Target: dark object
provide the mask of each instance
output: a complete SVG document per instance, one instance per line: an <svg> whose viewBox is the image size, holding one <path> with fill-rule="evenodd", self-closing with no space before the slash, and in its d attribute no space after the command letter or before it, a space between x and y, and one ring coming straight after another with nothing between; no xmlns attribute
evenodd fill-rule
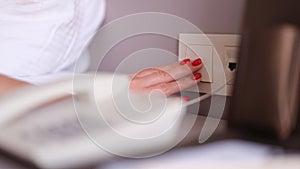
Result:
<svg viewBox="0 0 300 169"><path fill-rule="evenodd" d="M230 62L228 67L229 67L230 70L233 71L237 68L237 64L232 62Z"/></svg>
<svg viewBox="0 0 300 169"><path fill-rule="evenodd" d="M229 129L249 133L266 137L274 138L283 142L287 142L290 138L300 134L300 115L299 111L300 83L300 0L248 0L243 30L243 35L239 58L237 76L235 80L235 87L229 110ZM298 146L300 146L300 142L297 142Z"/></svg>

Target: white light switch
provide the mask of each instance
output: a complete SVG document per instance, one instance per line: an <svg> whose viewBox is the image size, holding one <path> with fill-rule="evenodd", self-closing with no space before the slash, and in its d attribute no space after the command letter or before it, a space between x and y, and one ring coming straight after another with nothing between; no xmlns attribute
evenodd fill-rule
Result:
<svg viewBox="0 0 300 169"><path fill-rule="evenodd" d="M179 35L180 42L179 45L179 60L186 58L194 59L200 57L203 61L205 67L201 70L202 76L202 81L197 85L199 86L187 90L194 92L207 93L211 92L213 86L221 86L227 83L225 90L221 90L216 93L218 95L230 96L232 92L234 84L233 85L234 81L233 81L238 65L236 64L238 59L237 52L240 44L241 36L236 34L187 34L183 33ZM190 48L194 50L190 50Z"/></svg>

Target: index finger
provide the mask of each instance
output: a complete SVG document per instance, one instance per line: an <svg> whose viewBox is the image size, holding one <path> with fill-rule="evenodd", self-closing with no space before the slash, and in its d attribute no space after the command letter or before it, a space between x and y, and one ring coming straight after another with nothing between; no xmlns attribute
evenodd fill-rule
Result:
<svg viewBox="0 0 300 169"><path fill-rule="evenodd" d="M199 58L196 59L192 61L188 62L187 62L184 60L180 62L174 64L161 67L160 68L161 70L166 72L172 76L175 80L180 79L184 77L188 76L201 69L203 65L202 62L203 61Z"/></svg>
<svg viewBox="0 0 300 169"><path fill-rule="evenodd" d="M161 67L156 68L155 71L151 70L152 72L149 74L145 76L140 77L136 76L135 81L135 82L144 86L147 87L155 85L162 83L166 83L183 78L192 74L197 71L201 69L202 65L202 62L200 58L190 62L181 62Z"/></svg>

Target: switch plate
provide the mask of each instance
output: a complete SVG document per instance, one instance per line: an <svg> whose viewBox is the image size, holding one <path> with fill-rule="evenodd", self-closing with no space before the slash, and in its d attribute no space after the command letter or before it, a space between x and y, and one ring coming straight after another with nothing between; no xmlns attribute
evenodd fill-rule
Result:
<svg viewBox="0 0 300 169"><path fill-rule="evenodd" d="M226 82L226 91L225 89L215 93L219 95L230 96L233 88L233 81L236 71L230 71L228 64L232 62L237 64L237 55L239 47L241 36L236 34L179 34L179 60L183 60L185 58L189 58L193 59L199 57L203 60L204 68L200 71L203 76L201 81L198 86L193 88L189 89L189 91L205 93L211 92L211 85L221 86Z"/></svg>
<svg viewBox="0 0 300 169"><path fill-rule="evenodd" d="M201 72L202 76L201 82L207 82L211 83L213 82L212 77L213 77L212 73L213 69L213 47L211 46L190 45L189 45L189 47L186 52L185 58L190 58L192 61L198 58L201 58L204 65L203 69L202 69L198 72Z"/></svg>
<svg viewBox="0 0 300 169"><path fill-rule="evenodd" d="M234 83L235 76L237 69L238 60L237 57L238 53L238 49L235 47L225 47L225 63L226 69L225 73L226 73L227 84L229 85L233 85Z"/></svg>

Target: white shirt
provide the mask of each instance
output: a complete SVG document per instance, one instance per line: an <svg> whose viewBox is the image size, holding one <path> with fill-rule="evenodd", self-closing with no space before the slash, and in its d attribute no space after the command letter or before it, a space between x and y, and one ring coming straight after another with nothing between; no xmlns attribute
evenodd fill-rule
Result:
<svg viewBox="0 0 300 169"><path fill-rule="evenodd" d="M88 68L89 58L86 48L89 42L96 32L104 18L105 12L105 0L0 0L0 73L10 77L36 84L42 83L68 75L72 74L74 70L76 62L79 61L79 71L83 71Z"/></svg>

